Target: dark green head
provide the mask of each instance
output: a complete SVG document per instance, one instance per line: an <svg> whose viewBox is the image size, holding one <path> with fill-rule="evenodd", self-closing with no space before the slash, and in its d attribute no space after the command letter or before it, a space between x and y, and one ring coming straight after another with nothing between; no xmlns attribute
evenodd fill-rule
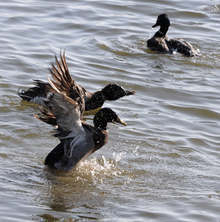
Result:
<svg viewBox="0 0 220 222"><path fill-rule="evenodd" d="M156 23L151 27L153 28L158 26L165 27L169 27L170 25L170 21L167 14L160 14L157 19Z"/></svg>
<svg viewBox="0 0 220 222"><path fill-rule="evenodd" d="M103 108L99 111L98 111L94 117L93 121L94 123L95 128L104 129L106 129L107 125L108 122L117 123L124 125L126 125L127 124L118 117L118 116L112 109L108 108Z"/></svg>
<svg viewBox="0 0 220 222"><path fill-rule="evenodd" d="M103 94L106 100L116 100L124 96L127 96L135 94L135 91L130 91L126 90L122 87L116 84L108 84L108 85L104 87L101 91Z"/></svg>

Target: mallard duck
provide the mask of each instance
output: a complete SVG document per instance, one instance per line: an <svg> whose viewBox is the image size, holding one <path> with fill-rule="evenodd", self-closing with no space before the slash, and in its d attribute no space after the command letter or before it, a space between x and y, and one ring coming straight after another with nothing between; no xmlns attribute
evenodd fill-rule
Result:
<svg viewBox="0 0 220 222"><path fill-rule="evenodd" d="M65 53L62 54L64 55L60 55L60 62L55 55L55 62L49 70L53 79L49 79L50 83L44 82L40 80L35 80L34 82L35 86L30 88L26 90L19 90L18 94L23 100L31 102L38 104L43 105L44 100L49 92L54 92L54 90L51 86L51 84L55 86L59 91L65 94L74 100L75 100L75 94L76 90L80 92L83 96L85 101L85 108L86 114L96 113L95 112L100 109L106 100L113 101L111 100L116 100L122 97L131 95L135 94L135 91L126 90L122 87L114 83L108 84L102 89L98 91L92 93L88 91L83 87L76 83L72 78L69 72L68 67L66 62Z"/></svg>
<svg viewBox="0 0 220 222"><path fill-rule="evenodd" d="M147 40L147 45L152 51L156 51L162 53L172 53L175 51L182 54L182 55L190 57L194 56L198 54L197 50L194 49L192 45L184 40L180 39L169 39L166 35L170 25L170 21L167 14L160 14L157 19L156 23L151 27L153 28L159 26L160 26L160 29L155 33L153 37Z"/></svg>
<svg viewBox="0 0 220 222"><path fill-rule="evenodd" d="M75 101L69 97L61 93L53 92L54 93L49 92L44 102L47 109L55 116L58 127L56 130L58 132L54 135L59 138L60 142L47 156L45 160L45 164L50 168L63 171L68 171L75 167L80 161L84 159L107 143L108 138L107 123L110 122L115 122L126 126L126 123L120 119L116 113L109 108L103 108L98 111L95 115L93 120L94 126L89 125L84 122L80 120L81 113L79 104ZM42 115L46 115L43 112Z"/></svg>

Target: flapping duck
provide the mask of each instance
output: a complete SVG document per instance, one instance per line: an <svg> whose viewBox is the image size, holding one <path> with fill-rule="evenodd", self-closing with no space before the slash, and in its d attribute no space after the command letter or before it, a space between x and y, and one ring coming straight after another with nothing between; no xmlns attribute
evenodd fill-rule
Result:
<svg viewBox="0 0 220 222"><path fill-rule="evenodd" d="M103 108L98 111L95 115L93 121L93 126L81 121L80 117L81 115L80 105L75 101L69 97L61 93L55 92L49 92L45 101L44 111L42 112L41 117L44 116L47 120L47 113L50 113L56 120L57 127L55 136L59 138L60 142L47 156L45 160L45 164L50 168L63 171L68 171L75 167L80 161L84 159L107 143L108 139L107 123L109 122L123 124L121 125L126 125L111 108ZM46 114L45 109L48 109ZM44 118L40 119L44 121Z"/></svg>
<svg viewBox="0 0 220 222"><path fill-rule="evenodd" d="M50 86L53 85L61 92L74 100L76 96L75 94L76 90L84 97L86 114L94 113L101 108L106 100L113 101L111 100L116 100L122 97L132 95L136 92L127 90L117 84L113 83L107 85L102 89L92 93L86 90L85 88L78 84L74 80L71 76L66 62L65 53L60 55L60 62L55 55L55 59L56 63L49 69L51 74L52 78L49 83L38 80L34 81L35 86L30 88L26 90L19 90L18 94L23 100L31 102L38 104L43 105L45 99L50 92L54 92L54 89Z"/></svg>

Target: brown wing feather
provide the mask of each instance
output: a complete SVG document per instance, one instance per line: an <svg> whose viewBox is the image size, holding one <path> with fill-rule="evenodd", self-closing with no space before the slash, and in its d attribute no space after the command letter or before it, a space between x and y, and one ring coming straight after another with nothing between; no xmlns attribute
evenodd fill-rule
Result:
<svg viewBox="0 0 220 222"><path fill-rule="evenodd" d="M47 107L40 106L39 108L41 113L39 114L35 114L34 117L48 124L55 126L57 126L57 124L56 117L47 109L45 108Z"/></svg>
<svg viewBox="0 0 220 222"><path fill-rule="evenodd" d="M80 107L81 113L83 113L85 108L85 103L84 99L85 93L82 87L77 84L72 78L69 72L68 66L66 62L65 53L65 52L62 54L60 54L60 62L57 57L56 55L55 58L55 64L52 64L51 68L49 68L50 74L51 72L52 79L50 79L50 83L53 88L57 91L64 94L74 100L78 103Z"/></svg>

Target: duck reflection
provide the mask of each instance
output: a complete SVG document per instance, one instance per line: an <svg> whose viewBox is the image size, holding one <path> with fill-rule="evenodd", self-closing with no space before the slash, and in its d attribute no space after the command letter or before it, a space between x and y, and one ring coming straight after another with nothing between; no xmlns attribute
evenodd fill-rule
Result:
<svg viewBox="0 0 220 222"><path fill-rule="evenodd" d="M101 191L95 186L95 182L93 181L92 174L81 174L78 169L71 172L63 174L49 169L45 169L45 174L48 180L49 184L49 190L48 196L49 206L54 210L59 211L63 211L74 208L83 207L81 206L91 209L96 208L103 205L103 195Z"/></svg>
<svg viewBox="0 0 220 222"><path fill-rule="evenodd" d="M45 167L44 172L44 177L47 184L47 190L44 190L44 194L40 198L40 202L49 207L50 208L49 212L48 210L43 214L39 215L45 222L60 221L74 221L81 218L87 219L98 220L103 217L103 209L105 197L104 193L101 189L100 183L102 184L103 175L106 174L109 176L115 174L116 170L114 163L108 162L103 166L104 161L93 158L94 159L87 160L80 164L76 169L66 173L56 171Z"/></svg>

